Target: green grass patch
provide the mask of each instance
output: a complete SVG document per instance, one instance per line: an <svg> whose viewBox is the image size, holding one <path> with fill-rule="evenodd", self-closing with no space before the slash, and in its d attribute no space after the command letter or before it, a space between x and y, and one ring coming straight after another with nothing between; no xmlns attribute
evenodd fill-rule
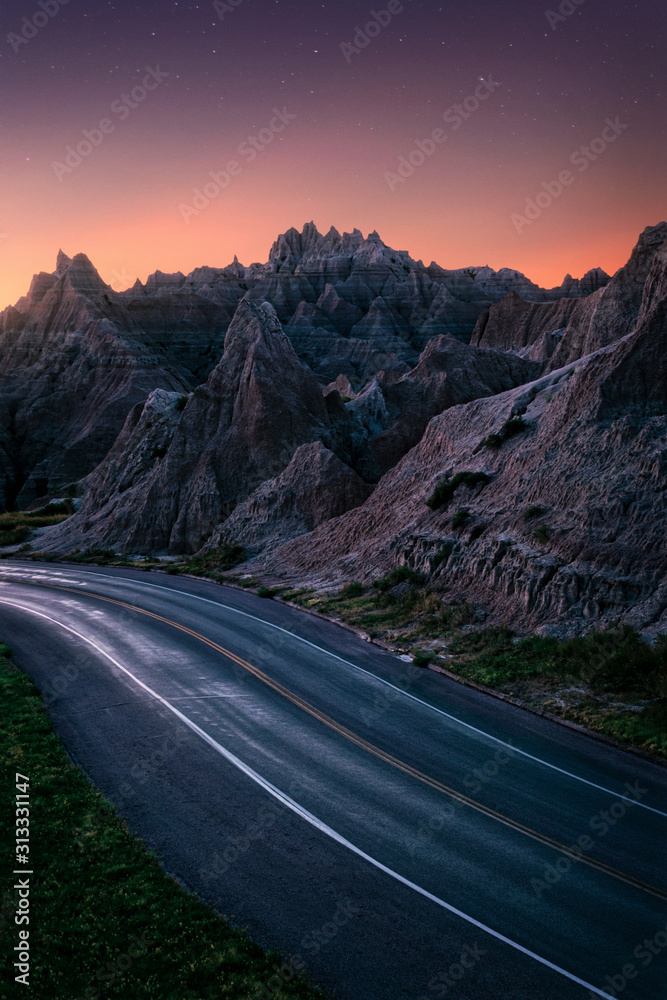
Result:
<svg viewBox="0 0 667 1000"><path fill-rule="evenodd" d="M189 557L185 562L170 568L170 572L181 572L193 575L212 575L215 579L215 574L226 572L245 561L247 555L243 546L236 543L222 545L203 554Z"/></svg>
<svg viewBox="0 0 667 1000"><path fill-rule="evenodd" d="M32 529L26 526L21 526L16 528L7 530L0 530L0 547L19 545L27 540L32 533Z"/></svg>
<svg viewBox="0 0 667 1000"><path fill-rule="evenodd" d="M433 654L420 649L413 655L413 662L416 667L427 667L435 658Z"/></svg>
<svg viewBox="0 0 667 1000"><path fill-rule="evenodd" d="M54 525L60 523L71 515L72 511L64 510L65 504L58 504L30 512L24 511L8 512L0 514L0 531L10 531L22 527L34 528Z"/></svg>
<svg viewBox="0 0 667 1000"><path fill-rule="evenodd" d="M15 771L30 778L31 842L31 911L34 917L30 925L31 976L29 990L19 987L1 996L18 996L21 990L38 1000L129 1000L265 1000L321 1000L323 994L299 976L272 988L271 979L283 966L283 958L274 952L267 953L172 880L72 762L52 729L39 694L29 679L0 656L0 754L5 764L5 801L8 806ZM15 893L7 888L0 909L0 938L4 957L4 983L13 982L12 959L19 932L14 923ZM12 860L14 828L3 825L3 858Z"/></svg>
<svg viewBox="0 0 667 1000"><path fill-rule="evenodd" d="M452 477L437 484L433 492L426 502L433 511L449 503L460 486L465 486L471 489L488 484L491 480L490 476L484 472L467 471L457 473Z"/></svg>
<svg viewBox="0 0 667 1000"><path fill-rule="evenodd" d="M28 540L33 529L56 525L67 519L73 513L73 506L66 501L60 504L52 504L39 510L30 512L25 511L7 512L0 515L0 547L20 544Z"/></svg>

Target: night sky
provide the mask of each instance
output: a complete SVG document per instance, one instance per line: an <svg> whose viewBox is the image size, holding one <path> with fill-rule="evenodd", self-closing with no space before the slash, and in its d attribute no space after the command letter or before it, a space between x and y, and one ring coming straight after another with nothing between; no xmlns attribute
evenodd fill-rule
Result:
<svg viewBox="0 0 667 1000"><path fill-rule="evenodd" d="M193 3L68 0L8 0L1 5L4 38L0 47L2 202L0 213L0 308L24 294L34 271L54 269L57 250L87 253L107 281L119 290L156 269L186 272L199 265L225 266L236 253L244 264L264 260L277 233L314 219L319 229L378 231L386 243L447 267L483 265L516 267L548 287L597 265L612 272L625 262L640 230L667 217L665 100L667 7L663 1L568 0L559 7L528 0L438 4L432 0L325 0L239 0Z"/></svg>

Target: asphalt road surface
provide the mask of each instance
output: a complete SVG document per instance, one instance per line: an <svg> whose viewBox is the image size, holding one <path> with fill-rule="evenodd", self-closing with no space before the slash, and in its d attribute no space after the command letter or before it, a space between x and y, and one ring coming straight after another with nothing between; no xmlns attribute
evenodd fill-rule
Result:
<svg viewBox="0 0 667 1000"><path fill-rule="evenodd" d="M623 995L624 1000L665 1000L667 976L667 886L663 875L667 826L666 769L404 662L331 623L235 589L158 574L4 560L0 567L0 636L14 650L14 659L42 689L52 720L72 756L184 884L249 931L258 942L300 959L314 978L341 1000L572 1000Z"/></svg>

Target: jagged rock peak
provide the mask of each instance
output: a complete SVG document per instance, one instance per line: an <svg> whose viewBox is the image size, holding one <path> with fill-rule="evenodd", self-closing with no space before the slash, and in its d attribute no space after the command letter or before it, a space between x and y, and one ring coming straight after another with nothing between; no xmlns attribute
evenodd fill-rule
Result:
<svg viewBox="0 0 667 1000"><path fill-rule="evenodd" d="M66 279L73 290L84 294L110 292L110 288L102 279L93 264L85 254L81 253L74 256L65 273Z"/></svg>
<svg viewBox="0 0 667 1000"><path fill-rule="evenodd" d="M667 222L663 221L653 226L647 226L640 235L636 249L652 246L659 245L667 241Z"/></svg>
<svg viewBox="0 0 667 1000"><path fill-rule="evenodd" d="M57 256L55 273L57 276L61 276L65 274L73 260L69 257L60 249Z"/></svg>

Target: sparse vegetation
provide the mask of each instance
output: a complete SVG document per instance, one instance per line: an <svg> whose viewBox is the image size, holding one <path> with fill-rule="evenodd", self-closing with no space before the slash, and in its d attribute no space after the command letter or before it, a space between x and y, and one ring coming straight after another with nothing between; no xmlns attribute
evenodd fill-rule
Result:
<svg viewBox="0 0 667 1000"><path fill-rule="evenodd" d="M524 519L529 520L540 516L544 514L544 508L540 505L530 505L524 512Z"/></svg>
<svg viewBox="0 0 667 1000"><path fill-rule="evenodd" d="M183 411L188 403L189 396L184 394L184 395L179 396L175 404L175 409L178 411Z"/></svg>
<svg viewBox="0 0 667 1000"><path fill-rule="evenodd" d="M565 641L542 637L519 638L504 626L483 627L484 616L468 604L446 603L433 587L414 582L396 597L390 593L397 580L405 582L404 567L398 567L402 579L389 573L382 584L353 597L344 589L334 597L317 596L310 590L281 595L288 600L352 624L372 637L388 643L401 653L411 653L418 665L439 665L464 678L520 698L536 709L542 709L667 757L667 636L652 647L630 628L601 632Z"/></svg>
<svg viewBox="0 0 667 1000"><path fill-rule="evenodd" d="M500 433L493 433L484 438L483 445L489 448L495 449L499 449L502 445L504 443L504 439Z"/></svg>
<svg viewBox="0 0 667 1000"><path fill-rule="evenodd" d="M107 550L96 548L90 548L80 552L73 552L66 556L59 557L69 562L86 564L91 563L106 565L115 561L119 558L113 550Z"/></svg>
<svg viewBox="0 0 667 1000"><path fill-rule="evenodd" d="M268 599L272 599L277 595L277 590L275 589L264 586L260 586L257 591L257 595L261 598Z"/></svg>
<svg viewBox="0 0 667 1000"><path fill-rule="evenodd" d="M501 447L504 442L510 438L528 430L529 426L521 415L516 415L507 419L501 427L499 432L490 434L484 439L483 444L487 447L496 449Z"/></svg>
<svg viewBox="0 0 667 1000"><path fill-rule="evenodd" d="M471 517L471 511L467 508L461 508L455 514L452 521L452 528L457 529L463 527Z"/></svg>
<svg viewBox="0 0 667 1000"><path fill-rule="evenodd" d="M384 578L374 581L373 586L382 593L386 593L395 587L403 583L407 583L413 586L421 586L425 581L425 575L417 572L408 566L400 566L393 570Z"/></svg>
<svg viewBox="0 0 667 1000"><path fill-rule="evenodd" d="M340 595L342 598L347 599L359 597L364 593L365 587L359 582L351 582L342 588Z"/></svg>
<svg viewBox="0 0 667 1000"><path fill-rule="evenodd" d="M443 562L447 560L453 551L454 545L454 541L446 541L443 545L435 554L432 559L432 569L435 570Z"/></svg>
<svg viewBox="0 0 667 1000"><path fill-rule="evenodd" d="M449 503L460 486L465 486L471 489L488 484L492 480L489 475L480 471L463 471L456 474L452 477L437 484L432 494L427 501L427 505L433 510L438 509Z"/></svg>
<svg viewBox="0 0 667 1000"><path fill-rule="evenodd" d="M545 543L549 540L550 536L550 530L546 524L541 524L533 533L533 539L540 543Z"/></svg>
<svg viewBox="0 0 667 1000"><path fill-rule="evenodd" d="M169 572L176 573L180 572L195 576L210 576L214 578L220 574L228 571L243 562L246 558L246 553L244 547L237 543L228 543L198 555L190 556L185 562L171 566Z"/></svg>
<svg viewBox="0 0 667 1000"><path fill-rule="evenodd" d="M58 524L70 516L73 510L71 503L67 507L67 501L60 504L52 504L33 512L21 511L0 514L0 547L18 545L27 541L31 534L33 529Z"/></svg>

